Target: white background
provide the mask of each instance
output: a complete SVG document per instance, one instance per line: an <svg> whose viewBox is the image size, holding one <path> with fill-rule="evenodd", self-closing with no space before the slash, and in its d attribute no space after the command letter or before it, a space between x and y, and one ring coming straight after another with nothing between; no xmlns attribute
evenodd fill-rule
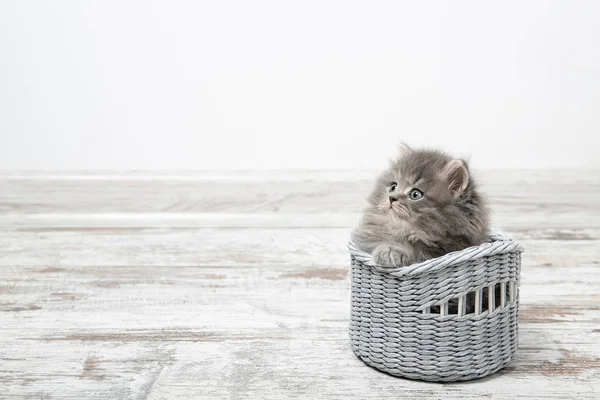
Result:
<svg viewBox="0 0 600 400"><path fill-rule="evenodd" d="M471 159L473 166L481 168L525 168L600 167L600 1L505 1L501 2L299 1L46 1L0 0L0 169L215 169L379 167L392 154L398 141L444 148Z"/></svg>

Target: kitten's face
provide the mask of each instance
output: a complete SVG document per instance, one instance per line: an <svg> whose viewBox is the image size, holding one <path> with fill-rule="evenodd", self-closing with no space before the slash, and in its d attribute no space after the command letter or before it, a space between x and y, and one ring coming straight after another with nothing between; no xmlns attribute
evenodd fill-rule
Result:
<svg viewBox="0 0 600 400"><path fill-rule="evenodd" d="M390 217L392 221L414 221L432 214L438 212L441 207L455 200L460 191L464 190L468 181L468 172L463 164L443 154L430 151L415 151L411 150L405 152L379 178L369 200L374 207L381 213ZM463 181L457 183L455 172L458 167L463 175Z"/></svg>

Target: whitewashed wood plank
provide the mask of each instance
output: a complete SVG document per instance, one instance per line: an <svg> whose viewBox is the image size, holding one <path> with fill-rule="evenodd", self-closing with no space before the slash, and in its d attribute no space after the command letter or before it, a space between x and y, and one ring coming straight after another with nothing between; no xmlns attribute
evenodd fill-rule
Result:
<svg viewBox="0 0 600 400"><path fill-rule="evenodd" d="M149 228L157 227L174 228L335 228L351 229L358 221L360 213L244 213L128 213L101 212L97 213L54 213L8 214L0 215L0 230L39 228ZM539 231L567 230L576 231L600 228L600 214L595 211L585 212L580 211L564 212L551 208L543 212L522 211L515 209L504 209L494 206L493 228L502 231L533 232Z"/></svg>
<svg viewBox="0 0 600 400"><path fill-rule="evenodd" d="M597 361L600 351L596 333L600 317L598 310L593 308L598 299L579 290L576 295L561 288L557 278L566 274L559 270L549 277L543 270L533 280L545 280L536 285L523 281L520 350L514 363L497 377L465 385L434 385L396 379L368 368L351 354L347 336L349 287L348 274L301 267L239 269L141 266L122 269L116 266L112 268L72 267L53 270L20 269L18 273L2 267L2 280L11 291L3 291L3 301L0 358L3 364L0 380L7 383L13 398L44 394L61 398L75 398L86 392L86 398L107 398L150 395L159 398L196 396L200 398L285 398L290 395L310 398L355 396L367 398L392 398L408 391L433 399L453 388L454 398L467 398L489 392L498 398L514 398L521 390L535 389L540 398L560 398L577 389L581 399L593 398L600 369ZM542 298L554 300L535 304ZM589 282L590 288L598 287L596 282ZM595 276L591 267L586 274ZM379 386L385 391L372 391Z"/></svg>
<svg viewBox="0 0 600 400"><path fill-rule="evenodd" d="M119 175L0 173L0 386L0 399L36 398L109 399L118 398L240 398L391 398L458 399L486 398L593 399L600 397L599 269L600 262L599 175L588 171L518 172L496 171L482 174L482 182L493 200L496 224L525 245L520 302L520 347L514 363L495 376L466 384L437 385L394 378L365 366L350 351L348 339L349 290L348 257L345 246L370 177L366 172L287 171L252 173L164 173Z"/></svg>
<svg viewBox="0 0 600 400"><path fill-rule="evenodd" d="M334 214L353 215L359 213L371 188L374 172L332 171L318 172L279 173L272 176L256 173L233 174L216 172L193 175L133 176L115 177L96 175L47 177L42 174L35 179L25 176L0 176L0 215L59 213L91 214L106 213L122 217L130 213L146 213L145 217L158 213L196 214L209 213L252 214L318 214L323 215ZM596 225L586 226L600 227L595 217L599 210L600 186L600 174L569 171L558 173L545 173L522 171L492 171L481 174L482 188L489 196L500 215L527 215L531 218L548 215L548 208L552 208L555 216L560 218L561 214L571 214L580 223L590 216Z"/></svg>
<svg viewBox="0 0 600 400"><path fill-rule="evenodd" d="M25 228L15 231L5 231L1 233L0 266L12 267L21 266L74 265L87 266L117 265L122 266L150 265L195 266L255 266L278 267L282 265L327 267L333 265L346 267L349 257L346 246L351 232L347 229L264 229L192 229L145 228L141 229L121 228L80 228ZM529 267L577 267L583 265L600 265L600 230L529 230L525 233L504 231L525 246L524 266Z"/></svg>

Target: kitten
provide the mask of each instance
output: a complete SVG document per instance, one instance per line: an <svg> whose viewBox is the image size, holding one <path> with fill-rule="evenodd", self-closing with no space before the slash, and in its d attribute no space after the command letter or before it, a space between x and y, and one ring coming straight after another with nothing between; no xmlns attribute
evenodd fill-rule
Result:
<svg viewBox="0 0 600 400"><path fill-rule="evenodd" d="M400 157L392 162L391 166L378 177L374 188L368 199L369 204L358 227L352 232L352 240L362 250L372 254L375 262L384 267L404 266L420 262L485 242L488 238L489 218L485 201L479 193L465 161L453 158L441 152L433 150L414 149L402 144Z"/></svg>

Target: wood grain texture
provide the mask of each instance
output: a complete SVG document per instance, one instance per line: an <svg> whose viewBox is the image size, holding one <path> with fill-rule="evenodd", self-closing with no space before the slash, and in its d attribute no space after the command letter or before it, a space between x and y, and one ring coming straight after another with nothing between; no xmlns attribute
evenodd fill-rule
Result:
<svg viewBox="0 0 600 400"><path fill-rule="evenodd" d="M274 171L253 173L172 173L82 174L0 173L0 385L0 399L283 399L412 398L435 399L595 399L600 398L600 174L593 171L494 171L477 174L493 205L495 226L525 244L522 276L519 349L515 360L500 373L478 381L454 384L433 384L395 378L363 365L351 352L348 337L349 297L349 270L346 243L370 187L371 171Z"/></svg>

